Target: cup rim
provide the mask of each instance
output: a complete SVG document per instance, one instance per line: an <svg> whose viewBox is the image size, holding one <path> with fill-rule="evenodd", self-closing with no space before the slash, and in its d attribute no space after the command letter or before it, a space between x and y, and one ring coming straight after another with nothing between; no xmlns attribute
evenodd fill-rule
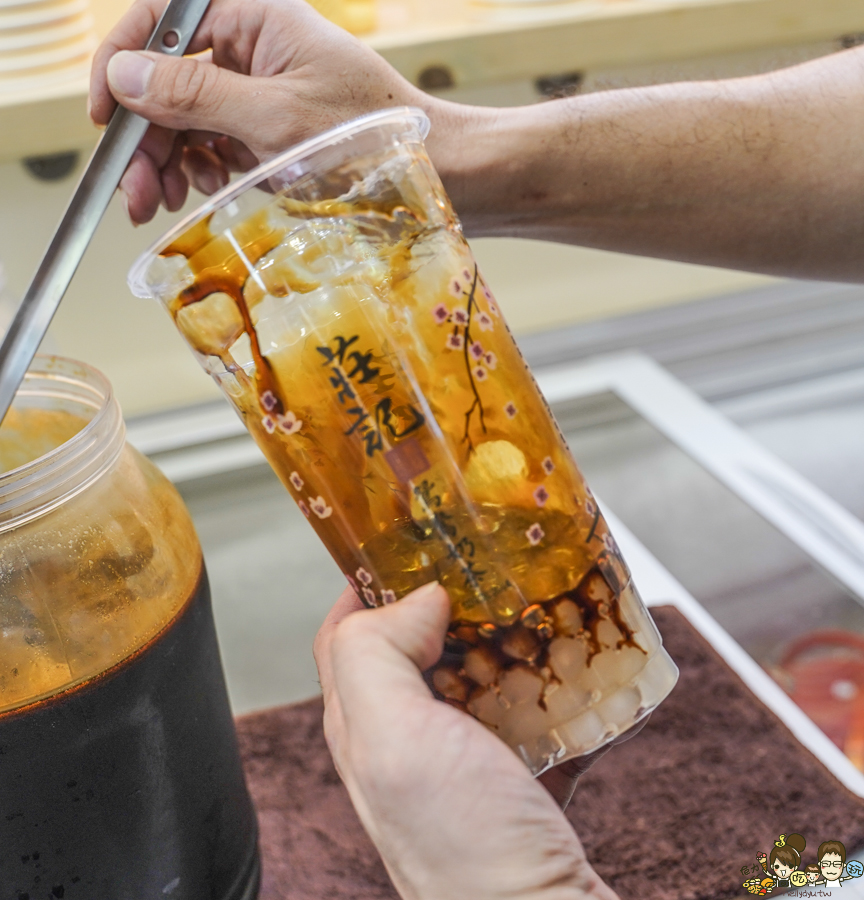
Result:
<svg viewBox="0 0 864 900"><path fill-rule="evenodd" d="M403 106L378 110L347 121L288 149L256 167L235 181L231 182L182 219L148 247L135 261L129 271L127 283L134 296L151 300L152 294L146 287L143 279L150 261L167 245L202 219L231 202L250 187L290 164L325 147L346 139L366 129L392 121L413 121L420 133L421 139L425 139L430 129L430 119L424 111L415 107Z"/></svg>

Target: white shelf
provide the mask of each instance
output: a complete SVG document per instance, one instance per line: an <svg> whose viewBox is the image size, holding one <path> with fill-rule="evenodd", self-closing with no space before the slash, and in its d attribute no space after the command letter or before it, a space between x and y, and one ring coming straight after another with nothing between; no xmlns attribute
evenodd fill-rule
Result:
<svg viewBox="0 0 864 900"><path fill-rule="evenodd" d="M379 0L379 29L365 39L411 81L419 84L421 73L431 66L446 68L458 89L469 89L549 75L664 63L768 48L793 47L838 39L844 35L864 32L864 6L857 0L681 0L574 0L518 8L456 0ZM90 147L97 135L86 114L87 79L78 79L50 89L0 96L0 161ZM103 34L122 13L125 5L117 0L95 0L94 5L99 33Z"/></svg>

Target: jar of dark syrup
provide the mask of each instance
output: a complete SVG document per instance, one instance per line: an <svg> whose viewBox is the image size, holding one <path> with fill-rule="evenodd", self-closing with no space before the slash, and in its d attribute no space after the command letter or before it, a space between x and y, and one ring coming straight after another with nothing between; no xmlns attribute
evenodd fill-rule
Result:
<svg viewBox="0 0 864 900"><path fill-rule="evenodd" d="M258 892L257 822L245 784L219 654L201 550L189 515L175 489L152 464L126 443L121 412L106 380L93 369L69 360L41 356L32 366L0 431L0 897L12 900L156 900L251 900Z"/></svg>

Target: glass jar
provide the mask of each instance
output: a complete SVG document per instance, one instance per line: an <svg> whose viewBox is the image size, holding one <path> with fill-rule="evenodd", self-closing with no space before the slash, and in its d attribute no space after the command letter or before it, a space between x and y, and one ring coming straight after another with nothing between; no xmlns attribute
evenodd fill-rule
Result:
<svg viewBox="0 0 864 900"><path fill-rule="evenodd" d="M106 380L93 369L70 360L40 356L28 372L0 432L0 808L0 897L59 897L113 900L155 897L246 900L258 893L257 822L244 780L218 648L202 554L189 514L175 489L148 460L127 444L120 408Z"/></svg>

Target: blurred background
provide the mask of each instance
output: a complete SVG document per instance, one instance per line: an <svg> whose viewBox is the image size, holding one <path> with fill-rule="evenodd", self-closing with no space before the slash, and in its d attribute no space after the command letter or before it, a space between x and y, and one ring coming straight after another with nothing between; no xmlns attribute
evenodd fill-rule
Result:
<svg viewBox="0 0 864 900"><path fill-rule="evenodd" d="M792 281L516 239L474 240L477 258L532 366L539 371L625 350L645 353L752 439L825 493L840 509L861 519L864 508L864 288ZM52 325L45 349L95 364L110 378L123 407L133 441L163 464L191 506L205 547L234 707L242 711L308 696L318 690L310 650L312 636L344 580L204 375L162 309L130 296L124 277L134 258L181 216L160 212L153 223L134 229L114 202ZM411 81L427 91L460 101L496 106L541 103L552 98L625 86L755 74L852 47L864 41L864 5L858 0L573 0L563 2L436 0L314 0L320 10L367 41ZM831 707L833 720L819 726L864 769L864 620L861 597L797 546L656 430L656 425L608 393L556 404L556 412L590 483L653 554L788 691L813 709ZM0 0L0 262L4 268L0 325L22 295L98 135L86 116L88 54L126 9L120 0ZM824 694L801 699L800 680L818 673ZM818 636L829 627L847 636L826 644ZM186 211L202 200L193 193Z"/></svg>

